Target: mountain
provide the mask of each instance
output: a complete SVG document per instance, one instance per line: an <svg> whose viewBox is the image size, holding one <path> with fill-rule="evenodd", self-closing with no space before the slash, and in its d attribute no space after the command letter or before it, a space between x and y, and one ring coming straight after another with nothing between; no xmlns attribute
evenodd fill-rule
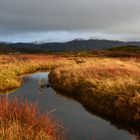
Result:
<svg viewBox="0 0 140 140"><path fill-rule="evenodd" d="M4 43L0 43L0 53L13 53L19 51L17 50L16 49L9 46L8 44Z"/></svg>
<svg viewBox="0 0 140 140"><path fill-rule="evenodd" d="M0 43L0 53L11 53L15 52L30 53L37 53L54 52L72 51L86 51L101 50L105 50L111 48L113 48L119 46L134 45L140 47L140 42L125 42L121 41L105 40L96 40L92 39L88 40L76 40L78 39L67 42L61 43L56 42L52 43L45 43L41 44L31 43Z"/></svg>
<svg viewBox="0 0 140 140"><path fill-rule="evenodd" d="M110 51L122 51L123 53L123 51L126 52L140 53L140 47L132 45L128 45L124 46L120 46L107 49Z"/></svg>

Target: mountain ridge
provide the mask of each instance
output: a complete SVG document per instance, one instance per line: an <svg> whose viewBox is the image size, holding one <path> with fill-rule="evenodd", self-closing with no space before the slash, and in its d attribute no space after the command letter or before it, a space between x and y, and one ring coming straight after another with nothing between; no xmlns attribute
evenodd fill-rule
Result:
<svg viewBox="0 0 140 140"><path fill-rule="evenodd" d="M135 42L116 41L112 40L100 40L96 39L82 40L76 39L71 41L65 42L59 42L43 43L39 44L35 43L20 43L22 42L16 43L0 43L0 52L3 53L11 53L15 52L28 53L40 53L53 52L57 52L74 51L72 52L79 51L89 51L100 50L104 50L115 47L119 46L132 45L140 47L140 43L139 41Z"/></svg>

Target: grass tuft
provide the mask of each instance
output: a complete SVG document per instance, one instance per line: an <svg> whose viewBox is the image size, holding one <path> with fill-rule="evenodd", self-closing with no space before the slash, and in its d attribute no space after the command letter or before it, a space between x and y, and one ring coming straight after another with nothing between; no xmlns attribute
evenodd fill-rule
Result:
<svg viewBox="0 0 140 140"><path fill-rule="evenodd" d="M20 102L15 98L11 100L9 100L7 96L5 96L0 99L0 139L3 140L62 140L64 135L62 133L65 131L61 130L60 132L60 129L59 124L55 121L49 116L45 114L40 114L37 105L28 103L29 102Z"/></svg>
<svg viewBox="0 0 140 140"><path fill-rule="evenodd" d="M103 115L108 116L114 119L123 120L124 122L131 123L139 127L140 121L140 65L139 61L135 61L135 59L128 58L124 60L123 59L109 58L92 58L94 59L89 59L84 63L77 64L70 66L61 67L54 70L50 72L49 78L52 85L55 89L61 91L65 95L70 96L79 100L90 110L95 112L95 111Z"/></svg>

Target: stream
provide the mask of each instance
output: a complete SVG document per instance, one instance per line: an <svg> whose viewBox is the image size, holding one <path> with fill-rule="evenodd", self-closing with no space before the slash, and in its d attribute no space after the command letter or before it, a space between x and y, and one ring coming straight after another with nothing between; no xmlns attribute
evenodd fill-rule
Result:
<svg viewBox="0 0 140 140"><path fill-rule="evenodd" d="M15 91L9 94L10 98L17 97L18 99L22 99L23 101L28 100L29 102L38 103L40 109L44 112L51 112L51 115L55 118L60 122L61 122L66 129L66 132L70 140L133 140L132 137L133 137L129 132L129 131L123 129L119 129L114 125L111 124L111 122L105 120L95 115L90 113L78 102L74 100L56 93L56 91L50 87L49 88L45 87L41 89L38 83L39 79L44 79L48 80L48 73L46 72L41 72L39 73L31 74L24 77L24 81L25 81L22 87Z"/></svg>

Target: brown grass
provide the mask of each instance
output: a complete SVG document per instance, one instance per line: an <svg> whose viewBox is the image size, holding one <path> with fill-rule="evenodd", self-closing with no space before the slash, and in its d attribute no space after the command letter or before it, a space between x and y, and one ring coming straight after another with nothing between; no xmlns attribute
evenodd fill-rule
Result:
<svg viewBox="0 0 140 140"><path fill-rule="evenodd" d="M121 120L128 123L131 123L139 127L140 127L140 61L139 57L132 56L126 57L118 57L118 56L114 58L110 57L105 57L105 54L98 57L94 55L89 56L85 54L73 55L68 56L68 54L64 57L61 55L50 55L40 54L36 55L32 54L23 54L19 55L12 55L10 56L6 55L0 56L0 92L4 92L11 89L15 88L20 87L21 83L20 77L24 74L39 71L44 71L51 70L49 77L53 87L58 90L66 96L70 96L80 101L90 110L111 118Z"/></svg>
<svg viewBox="0 0 140 140"><path fill-rule="evenodd" d="M40 114L36 105L30 104L27 102L19 102L16 98L12 100L9 100L8 97L2 97L0 100L0 140L62 140L64 135L63 134L64 130L61 130L58 123L56 121L52 120L52 118L45 114Z"/></svg>
<svg viewBox="0 0 140 140"><path fill-rule="evenodd" d="M22 54L20 55L0 55L0 93L3 92L11 90L17 88L21 86L21 81L22 81L20 77L21 76L24 74L31 73L39 71L45 71L61 66L69 64L69 62L66 58L59 56L60 57L55 56L39 54L37 55Z"/></svg>
<svg viewBox="0 0 140 140"><path fill-rule="evenodd" d="M140 64L138 59L132 58L128 58L124 60L119 58L98 58L94 58L86 59L84 63L75 64L71 66L67 66L58 68L52 71L49 76L50 81L55 89L60 90L64 94L80 100L83 104L85 106L92 111L97 112L103 115L107 116L127 122L132 123L135 125L140 126Z"/></svg>

